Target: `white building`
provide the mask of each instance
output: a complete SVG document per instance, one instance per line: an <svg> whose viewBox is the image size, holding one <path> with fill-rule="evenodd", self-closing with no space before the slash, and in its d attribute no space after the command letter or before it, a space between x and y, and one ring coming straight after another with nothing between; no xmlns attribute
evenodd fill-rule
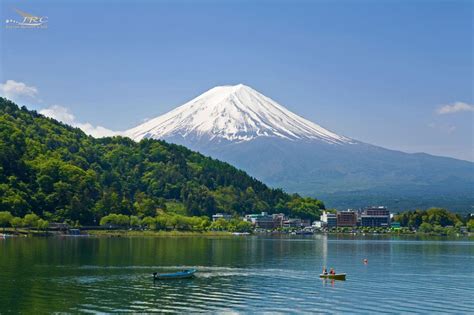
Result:
<svg viewBox="0 0 474 315"><path fill-rule="evenodd" d="M321 216L322 225L329 228L336 227L337 227L337 218L336 214L332 213L329 213L325 211L323 211L323 213Z"/></svg>

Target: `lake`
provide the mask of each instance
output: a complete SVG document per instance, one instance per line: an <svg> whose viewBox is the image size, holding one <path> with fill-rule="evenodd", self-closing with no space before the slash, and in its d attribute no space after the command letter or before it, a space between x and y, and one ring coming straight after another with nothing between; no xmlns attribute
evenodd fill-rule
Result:
<svg viewBox="0 0 474 315"><path fill-rule="evenodd" d="M316 312L325 313L399 313L403 312L424 313L472 313L474 309L474 242L466 240L421 239L394 237L360 237L315 235L306 237L274 236L208 237L106 238L84 237L8 238L0 241L0 313L21 313L82 312L97 313L120 312L229 312L246 313L257 312L280 313ZM192 267L200 270L194 279L152 281L152 271L169 272ZM318 278L323 264L347 275L347 281L329 281ZM368 258L368 264L363 263L364 258Z"/></svg>

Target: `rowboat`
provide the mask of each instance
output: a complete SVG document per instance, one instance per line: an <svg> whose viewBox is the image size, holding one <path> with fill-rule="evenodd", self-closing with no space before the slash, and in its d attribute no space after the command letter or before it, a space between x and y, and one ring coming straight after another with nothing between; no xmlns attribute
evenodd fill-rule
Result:
<svg viewBox="0 0 474 315"><path fill-rule="evenodd" d="M346 278L346 274L344 273L340 273L342 274L320 274L319 277L322 278L338 280L345 280Z"/></svg>
<svg viewBox="0 0 474 315"><path fill-rule="evenodd" d="M153 273L153 276L155 280L160 280L177 279L192 278L197 271L196 269L190 269L186 270L183 270L178 272L172 273Z"/></svg>

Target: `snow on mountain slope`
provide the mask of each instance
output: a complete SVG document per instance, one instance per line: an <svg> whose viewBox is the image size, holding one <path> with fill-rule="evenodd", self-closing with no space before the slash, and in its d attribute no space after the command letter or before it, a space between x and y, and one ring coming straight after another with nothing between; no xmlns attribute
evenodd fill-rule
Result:
<svg viewBox="0 0 474 315"><path fill-rule="evenodd" d="M144 138L164 139L177 136L185 138L192 138L214 140L226 140L234 142L248 141L260 137L274 137L292 140L318 140L334 144L353 143L351 139L338 135L289 111L271 99L251 88L242 84L232 86L221 86L215 87L181 106L163 115L159 116L125 132L126 136L138 141Z"/></svg>

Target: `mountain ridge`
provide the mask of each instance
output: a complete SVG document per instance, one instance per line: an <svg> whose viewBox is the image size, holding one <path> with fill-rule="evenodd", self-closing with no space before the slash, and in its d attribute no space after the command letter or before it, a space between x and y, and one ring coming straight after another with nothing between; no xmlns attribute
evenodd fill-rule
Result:
<svg viewBox="0 0 474 315"><path fill-rule="evenodd" d="M137 140L144 138L157 138L183 145L199 152L230 163L245 171L273 187L282 187L289 192L295 192L328 200L327 206L341 209L366 206L370 204L384 204L396 210L440 206L449 208L452 203L457 205L457 210L468 211L474 210L474 162L432 155L425 153L407 153L366 143L336 134L287 110L282 106L269 98L250 88L243 85L232 86L216 87L195 98L174 110L129 130L125 134ZM237 95L238 101L223 102L231 107L235 103L240 103L247 108L259 107L263 101L269 100L270 104L266 111L276 111L278 118L262 121L274 124L261 129L270 133L235 133L233 129L226 138L226 125L214 123L214 118L219 117L222 101L242 90L244 95ZM184 117L193 116L195 111L188 109L193 106L215 109L214 115L203 116L202 120L211 121L210 126L216 126L217 130L210 128L198 129L202 125L191 120L180 120L178 108L185 111ZM172 122L177 118L180 123L165 126L170 128L162 128L163 121ZM225 89L224 95L217 93L221 98L217 100L212 96L220 89ZM279 118L290 127L285 127L280 133ZM223 118L234 120L234 116L224 113ZM280 108L291 114L281 115ZM293 134L285 133L289 129ZM233 122L238 125L239 119ZM306 126L317 126L312 129ZM251 96L246 97L247 91Z"/></svg>

